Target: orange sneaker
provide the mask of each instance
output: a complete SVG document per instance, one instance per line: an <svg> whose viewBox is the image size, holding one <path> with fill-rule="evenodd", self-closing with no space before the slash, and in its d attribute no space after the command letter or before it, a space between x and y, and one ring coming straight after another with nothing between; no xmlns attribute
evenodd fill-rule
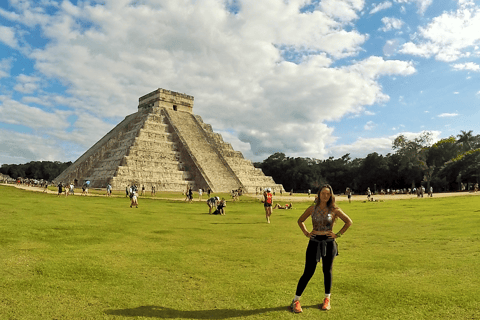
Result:
<svg viewBox="0 0 480 320"><path fill-rule="evenodd" d="M289 307L290 311L291 311L295 313L300 313L304 311L302 309L300 303L298 300L292 300L292 302L290 306Z"/></svg>
<svg viewBox="0 0 480 320"><path fill-rule="evenodd" d="M320 307L321 309L326 311L331 309L330 300L331 299L326 297L323 302L323 303Z"/></svg>

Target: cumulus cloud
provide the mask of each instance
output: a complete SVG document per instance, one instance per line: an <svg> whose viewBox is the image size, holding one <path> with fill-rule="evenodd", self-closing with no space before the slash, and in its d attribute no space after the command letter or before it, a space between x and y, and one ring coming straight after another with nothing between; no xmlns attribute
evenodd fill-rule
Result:
<svg viewBox="0 0 480 320"><path fill-rule="evenodd" d="M325 13L329 16L333 17L343 22L348 22L354 20L358 18L357 12L362 10L364 6L364 0L322 0L320 3L320 7L324 13Z"/></svg>
<svg viewBox="0 0 480 320"><path fill-rule="evenodd" d="M339 157L349 153L352 158L363 158L368 155L368 153L376 152L385 155L394 152L392 149L393 141L400 135L404 135L408 140L413 140L425 132L424 131L418 132L408 132L404 131L385 137L367 138L361 137L352 143L350 144L345 144L337 145L329 154L330 156ZM431 143L435 143L441 139L441 131L434 130L429 132L431 133ZM399 129L398 127L393 129Z"/></svg>
<svg viewBox="0 0 480 320"><path fill-rule="evenodd" d="M480 72L480 65L477 64L472 62L466 62L468 63L458 64L454 64L453 67L456 70L466 70L471 71Z"/></svg>
<svg viewBox="0 0 480 320"><path fill-rule="evenodd" d="M459 2L459 8L454 12L446 12L435 18L425 27L420 27L417 33L417 40L405 43L401 50L402 53L415 55L428 58L434 56L437 60L451 62L463 57L468 57L480 42L480 33L477 31L480 30L480 8L474 6L471 2L465 3Z"/></svg>
<svg viewBox="0 0 480 320"><path fill-rule="evenodd" d="M70 113L63 111L47 112L39 108L29 106L7 98L0 102L0 114L2 114L2 122L15 125L20 125L35 129L42 129L47 130L51 128L67 128L66 119Z"/></svg>
<svg viewBox="0 0 480 320"><path fill-rule="evenodd" d="M40 161L69 161L72 156L67 150L63 151L55 141L51 139L45 139L44 137L33 134L15 132L15 134L8 130L0 129L0 164L21 163L25 163L33 160Z"/></svg>
<svg viewBox="0 0 480 320"><path fill-rule="evenodd" d="M45 46L28 51L28 58L34 62L36 74L19 76L16 90L27 95L42 90L43 79L56 79L67 88L65 95L40 92L37 98L26 96L19 102L10 97L0 107L7 114L5 123L21 125L43 132L48 127L56 128L48 134L62 143L74 143L87 149L124 117L136 111L139 97L159 87L192 95L195 99L194 113L198 114L218 132L227 135L235 149L243 150L247 158L261 159L277 151L320 158L328 154L327 146L334 142L333 128L326 125L327 121L339 120L348 115L364 113L366 107L389 100L378 81L382 76L408 76L417 72L412 62L385 59L375 56L333 67L336 60L357 56L368 36L352 28L351 24L365 7L364 0L321 1L308 15L299 12L305 1L243 0L235 14L229 12L222 1L209 0L200 2L191 0L159 1L146 0L135 4L131 1L105 0L102 5L86 1L75 5L67 0L56 6L55 16L48 16L44 7L33 1L14 2L16 14L0 11L0 15L25 27L38 26L48 42ZM285 60L286 50L300 57L296 63Z"/></svg>
<svg viewBox="0 0 480 320"><path fill-rule="evenodd" d="M336 146L334 150L329 154L330 156L339 157L349 153L352 158L362 158L366 156L365 150L373 150L380 154L386 154L392 151L392 146L393 140L391 137L371 138L364 138L360 137L354 142L350 144L341 144Z"/></svg>
<svg viewBox="0 0 480 320"><path fill-rule="evenodd" d="M394 29L397 30L401 29L404 23L401 19L390 17L383 17L381 20L384 25L380 30L386 32Z"/></svg>

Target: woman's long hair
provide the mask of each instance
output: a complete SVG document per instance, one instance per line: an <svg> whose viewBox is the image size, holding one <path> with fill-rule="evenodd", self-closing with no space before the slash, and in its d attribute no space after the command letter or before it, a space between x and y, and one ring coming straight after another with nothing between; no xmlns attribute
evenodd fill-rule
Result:
<svg viewBox="0 0 480 320"><path fill-rule="evenodd" d="M321 201L320 199L320 195L321 191L325 188L327 188L329 189L331 194L330 198L327 202L327 206L329 209L333 209L337 207L335 202L335 198L332 187L328 184L324 184L319 190L317 194L317 201L316 206L319 206Z"/></svg>

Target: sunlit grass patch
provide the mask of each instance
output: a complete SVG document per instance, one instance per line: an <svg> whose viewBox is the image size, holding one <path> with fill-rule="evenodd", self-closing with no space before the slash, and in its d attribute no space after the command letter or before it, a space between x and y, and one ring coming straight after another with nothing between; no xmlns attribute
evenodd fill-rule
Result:
<svg viewBox="0 0 480 320"><path fill-rule="evenodd" d="M308 241L299 230L296 219L311 202L296 202L293 210L274 210L270 225L266 224L263 206L258 200L243 197L238 203L228 202L226 216L210 216L205 202L185 203L179 194L170 200L156 200L140 197L138 209L129 207L129 199L122 197L62 197L19 190L12 187L0 187L0 269L0 318L11 319L113 319L130 318L197 319L291 319L300 317L342 319L474 319L480 317L478 296L480 217L475 211L480 207L480 197L462 197L389 201L374 203L353 202L340 204L342 208L355 221L350 230L338 241L340 252L334 263L334 282L332 294L332 310L326 314L316 308L323 297L323 277L319 267L302 297L304 315L292 315L286 308L295 293L295 287L303 269L305 249Z"/></svg>

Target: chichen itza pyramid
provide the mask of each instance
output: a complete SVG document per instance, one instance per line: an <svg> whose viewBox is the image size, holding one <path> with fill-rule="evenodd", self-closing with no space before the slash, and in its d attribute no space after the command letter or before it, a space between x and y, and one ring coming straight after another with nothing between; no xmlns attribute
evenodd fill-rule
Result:
<svg viewBox="0 0 480 320"><path fill-rule="evenodd" d="M211 126L204 123L200 116L193 114L193 96L162 89L158 89L139 98L138 111L128 116L81 156L54 180L58 182L70 183L76 180L80 184L89 180L91 188L104 188L109 182L114 190L121 190L130 185L144 186L149 191L153 185L157 191L185 191L188 185L197 191L200 187L204 190L210 189L214 192L227 192L240 188L247 192L255 192L257 188L270 187L278 191L283 190L282 185L276 184L272 178L264 175L261 169L255 168L250 160L244 159L242 152L235 151L229 143L224 142L220 134L214 133Z"/></svg>

